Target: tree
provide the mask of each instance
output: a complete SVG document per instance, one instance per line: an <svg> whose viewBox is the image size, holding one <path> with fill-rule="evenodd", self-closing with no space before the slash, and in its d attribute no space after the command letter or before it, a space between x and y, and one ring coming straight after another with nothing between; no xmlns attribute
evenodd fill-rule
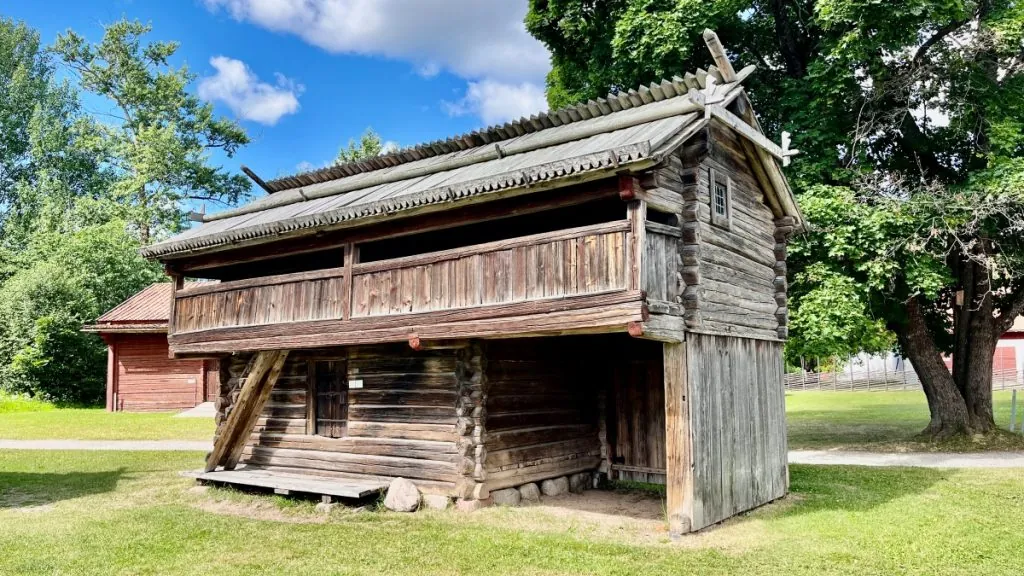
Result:
<svg viewBox="0 0 1024 576"><path fill-rule="evenodd" d="M739 65L756 64L760 69L747 87L769 134L789 129L802 153L789 172L812 230L796 240L791 259L794 346L830 349L877 344L881 325L891 331L920 374L932 417L926 432L937 437L992 429L991 368L996 339L1024 309L1024 248L1021 243L1024 214L1024 11L1008 0L890 3L884 7L858 0L771 0L767 2L668 0L531 0L526 27L552 50L553 69L548 78L548 100L555 107L710 64L701 43L701 30L715 28ZM827 305L841 300L849 317L837 321ZM953 374L945 368L941 354L952 353Z"/></svg>
<svg viewBox="0 0 1024 576"><path fill-rule="evenodd" d="M81 327L147 285L164 277L159 267L139 256L140 242L126 232L126 222L114 220L104 224L84 227L72 233L41 233L35 236L29 250L31 264L17 272L0 287L0 387L12 392L26 393L53 401L81 404L94 403L102 399L106 359L105 347L97 336L80 332Z"/></svg>
<svg viewBox="0 0 1024 576"><path fill-rule="evenodd" d="M57 38L54 51L77 78L81 89L110 100L112 106L111 123L103 124L97 135L97 147L105 148L109 165L117 176L111 193L128 212L127 219L137 231L143 244L148 244L154 235L178 230L184 225L188 201L208 201L230 205L247 197L251 185L244 176L210 165L210 151L220 151L229 157L249 141L244 131L236 122L214 116L212 105L203 103L186 89L195 78L186 67L175 68L169 63L179 47L176 42L154 42L143 45L143 38L152 28L137 21L122 20L106 27L103 39L94 46L71 29Z"/></svg>
<svg viewBox="0 0 1024 576"><path fill-rule="evenodd" d="M350 139L347 148L340 148L337 158L337 163L348 163L375 157L390 152L388 148L377 133L371 128L367 128L357 143L354 139Z"/></svg>

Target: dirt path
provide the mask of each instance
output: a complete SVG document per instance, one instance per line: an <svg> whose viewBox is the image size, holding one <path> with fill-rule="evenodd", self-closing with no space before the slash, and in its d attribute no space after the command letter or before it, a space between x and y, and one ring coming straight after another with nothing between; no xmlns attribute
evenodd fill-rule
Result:
<svg viewBox="0 0 1024 576"><path fill-rule="evenodd" d="M853 451L807 450L794 450L789 452L788 459L790 464L878 466L885 467L895 466L937 468L1024 468L1024 452L937 453L880 453Z"/></svg>
<svg viewBox="0 0 1024 576"><path fill-rule="evenodd" d="M0 440L0 449L47 450L110 450L133 451L200 451L205 452L212 450L212 442L203 441L158 440L146 441L124 440Z"/></svg>

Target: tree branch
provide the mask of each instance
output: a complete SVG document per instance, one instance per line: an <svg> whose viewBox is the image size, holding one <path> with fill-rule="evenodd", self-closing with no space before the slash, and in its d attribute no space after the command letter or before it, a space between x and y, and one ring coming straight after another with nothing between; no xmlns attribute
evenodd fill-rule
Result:
<svg viewBox="0 0 1024 576"><path fill-rule="evenodd" d="M919 47L914 56L911 62L911 68L917 68L926 55L929 49L949 35L970 21L969 19L961 19L963 20L953 21L940 28Z"/></svg>
<svg viewBox="0 0 1024 576"><path fill-rule="evenodd" d="M1001 336L1011 328L1016 318L1024 314L1024 285L1017 285L1012 293L1012 297L1007 303L1000 307L1000 316L995 319L997 336Z"/></svg>

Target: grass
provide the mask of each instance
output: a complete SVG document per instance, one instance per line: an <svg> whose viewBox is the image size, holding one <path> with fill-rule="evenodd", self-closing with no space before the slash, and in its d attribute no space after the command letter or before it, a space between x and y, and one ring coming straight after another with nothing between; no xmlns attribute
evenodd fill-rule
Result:
<svg viewBox="0 0 1024 576"><path fill-rule="evenodd" d="M0 439L61 439L94 440L209 440L213 437L214 423L212 418L173 418L174 413L110 413L101 408L59 408L41 401L0 394Z"/></svg>
<svg viewBox="0 0 1024 576"><path fill-rule="evenodd" d="M0 454L0 574L240 574L259 573L416 574L669 574L692 573L721 574L1007 574L1016 573L1024 556L1024 533L1018 528L1024 493L1020 470L973 471L792 466L792 496L672 545L662 533L639 538L629 526L605 532L593 530L591 516L551 513L545 508L489 509L469 515L448 511L400 515L386 512L337 510L326 516L314 512L311 505L278 505L271 499L213 491L199 492L176 471L196 467L202 462L198 453L35 452L17 451Z"/></svg>
<svg viewBox="0 0 1024 576"><path fill-rule="evenodd" d="M885 451L939 451L1024 450L1024 436L1004 432L971 439L962 439L941 443L932 443L916 437L929 422L929 413L925 397L920 391L854 392L809 391L787 393L786 402L789 445L790 449L851 449ZM998 391L993 394L996 425L1005 430L1009 428L1011 391ZM1018 391L1018 424L1024 407L1024 391Z"/></svg>

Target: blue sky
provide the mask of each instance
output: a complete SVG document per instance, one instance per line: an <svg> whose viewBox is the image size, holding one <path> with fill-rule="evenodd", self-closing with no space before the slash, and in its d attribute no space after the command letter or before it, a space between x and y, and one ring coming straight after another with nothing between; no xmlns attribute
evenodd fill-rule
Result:
<svg viewBox="0 0 1024 576"><path fill-rule="evenodd" d="M39 31L46 44L70 27L94 42L102 37L102 26L125 16L153 24L152 39L180 41L179 57L199 78L192 89L215 105L219 113L239 120L254 141L232 159L216 159L232 169L244 163L267 179L330 163L341 146L371 126L385 139L405 146L460 133L543 109L543 78L549 67L546 49L527 34L522 26L527 0L51 0L8 0L0 10L0 15L22 20Z"/></svg>

